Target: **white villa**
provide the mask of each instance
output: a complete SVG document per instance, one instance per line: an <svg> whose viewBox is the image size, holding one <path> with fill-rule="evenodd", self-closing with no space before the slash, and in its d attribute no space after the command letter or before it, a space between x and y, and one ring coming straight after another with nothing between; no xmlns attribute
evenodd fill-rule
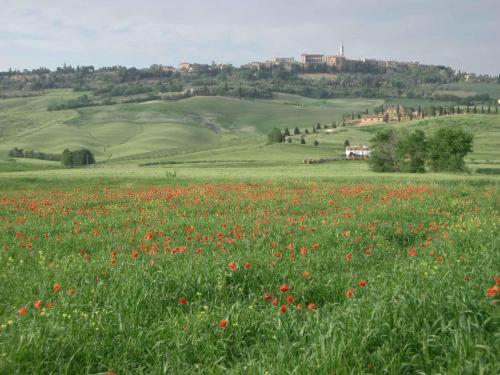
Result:
<svg viewBox="0 0 500 375"><path fill-rule="evenodd" d="M346 158L367 158L369 157L371 152L369 148L369 147L362 145L356 145L354 146L348 146L345 148L345 152Z"/></svg>

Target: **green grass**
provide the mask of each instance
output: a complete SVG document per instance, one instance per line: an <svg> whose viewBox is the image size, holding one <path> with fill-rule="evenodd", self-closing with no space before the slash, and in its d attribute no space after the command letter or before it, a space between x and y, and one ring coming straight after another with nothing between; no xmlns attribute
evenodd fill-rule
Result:
<svg viewBox="0 0 500 375"><path fill-rule="evenodd" d="M0 180L0 299L0 373L205 373L435 373L494 374L500 371L498 298L485 295L498 275L496 200L495 180L431 175L407 185L406 177L365 179L361 177L307 178L266 182L254 176L246 182L205 178L195 181L181 178L167 180L153 173L143 178L92 174L96 169L40 172L36 175L10 175ZM280 292L281 285L288 284L289 291ZM41 176L59 172L59 177ZM225 329L217 324L227 319ZM32 303L42 301L38 309ZM26 314L17 313L24 306Z"/></svg>
<svg viewBox="0 0 500 375"><path fill-rule="evenodd" d="M43 97L0 100L1 127L0 140L0 154L6 154L10 148L17 147L52 153L60 152L65 148L76 148L85 147L91 149L100 161L121 158L133 158L137 155L169 154L225 146L266 134L274 125L280 128L311 127L318 122L326 123L339 119L342 114L371 108L381 101L361 99L315 100L289 95L278 95L272 100L246 100L218 97L198 97L172 102L167 101L92 107L63 111L46 112L47 103L78 95L64 90L55 90Z"/></svg>
<svg viewBox="0 0 500 375"><path fill-rule="evenodd" d="M57 89L42 97L0 100L0 206L0 373L242 373L358 373L438 373L495 374L500 372L498 295L487 297L499 275L497 211L500 117L491 115L452 116L366 127L339 127L331 135L322 131L305 137L307 143L265 145L267 131L274 126L292 129L337 121L341 115L377 106L381 101L360 99L317 100L279 94L272 100L244 100L203 96L175 102L156 102L83 108L76 111L46 112L46 104L78 95ZM388 174L371 172L365 161L342 161L304 166L302 160L342 156L345 138L353 144L367 144L375 132L387 126L399 129L423 129L429 134L442 126L459 126L475 134L474 153L467 158L470 174ZM14 146L46 152L60 152L64 148L89 147L101 163L87 168L61 169L58 163L27 159L8 160L6 151ZM290 286L288 293L279 291L284 283ZM221 320L229 321L224 329L217 325Z"/></svg>

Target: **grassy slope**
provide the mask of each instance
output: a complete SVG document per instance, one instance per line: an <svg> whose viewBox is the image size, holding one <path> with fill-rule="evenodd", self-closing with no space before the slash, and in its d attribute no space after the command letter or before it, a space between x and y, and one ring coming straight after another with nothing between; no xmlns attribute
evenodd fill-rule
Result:
<svg viewBox="0 0 500 375"><path fill-rule="evenodd" d="M182 152L210 147L233 144L235 139L242 139L264 134L272 127L309 127L318 122L330 122L337 119L344 113L363 110L378 105L380 101L363 99L341 100L316 100L280 94L275 100L265 101L215 97L199 97L173 102L155 102L83 108L76 110L46 112L46 106L52 101L77 95L63 90L56 90L43 97L4 100L0 101L1 126L0 153L4 154L14 146L48 152L60 152L66 147L72 148L86 147L94 151L98 159L102 160L161 151Z"/></svg>
<svg viewBox="0 0 500 375"><path fill-rule="evenodd" d="M381 102L373 100L353 99L319 100L290 95L278 95L272 100L244 100L216 97L198 97L176 102L156 102L84 108L74 111L46 112L45 107L51 101L71 97L77 94L58 89L42 97L0 100L1 131L4 136L0 138L0 154L6 155L7 150L15 146L50 152L59 152L65 147L87 147L94 151L100 161L114 161L120 165L109 171L111 174L134 165L153 162L182 162L182 169L191 177L195 170L205 176L214 174L205 171L206 167L216 168L215 176L239 176L238 168L243 167L248 169L240 173L272 176L291 173L283 171L283 167L295 165L296 175L314 176L311 167L296 167L304 159L315 159L342 156L344 139L348 139L351 144L367 144L375 131L388 125L378 125L367 127L338 127L333 134L323 132L306 135L306 145L299 145L299 137L295 137L292 144L265 146L265 133L273 126L292 129L296 126L302 129L318 122L330 123L342 114L370 108ZM500 131L500 116L466 115L427 119L410 122L392 123L388 126L404 129L419 127L430 133L440 126L462 126L475 134L475 152L467 159L490 163L496 167L500 161L496 140ZM341 173L367 173L366 164L349 164L315 168L322 175L328 175L334 171ZM28 171L36 169L36 165L28 167L13 166L4 162L0 167L2 171ZM313 146L314 139L321 144L317 147ZM266 166L267 172L258 169ZM167 164L162 168L172 168ZM209 162L203 166L202 161Z"/></svg>
<svg viewBox="0 0 500 375"><path fill-rule="evenodd" d="M455 83L447 84L439 86L437 92L441 94L447 94L461 96L467 96L479 94L488 94L492 99L500 98L500 84L493 83L467 82L463 82L459 83Z"/></svg>

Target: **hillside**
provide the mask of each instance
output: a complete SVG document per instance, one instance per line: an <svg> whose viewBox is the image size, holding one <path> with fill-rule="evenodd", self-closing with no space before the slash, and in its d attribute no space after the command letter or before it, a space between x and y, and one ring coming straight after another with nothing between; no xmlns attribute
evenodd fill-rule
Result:
<svg viewBox="0 0 500 375"><path fill-rule="evenodd" d="M243 165L248 167L298 165L305 159L342 157L345 139L352 144L368 144L375 131L387 126L404 129L421 128L429 133L442 126L461 126L475 134L474 152L467 157L467 162L474 169L483 167L496 168L500 165L500 154L497 140L500 133L500 115L455 115L430 118L408 122L392 122L388 125L358 126L340 126L342 116L363 111L380 105L383 101L372 99L315 99L279 93L272 99L240 99L224 97L194 97L176 101L160 101L87 107L73 110L47 111L47 106L54 101L73 98L81 94L66 90L52 90L42 97L0 99L0 160L7 160L8 150L14 147L58 154L65 148L75 149L85 147L93 151L99 163L129 166L148 164L168 165L174 163L196 168L200 167L235 168ZM283 130L287 127L292 131L296 127L300 128L306 141L305 145L300 144L300 136L292 136L292 143L266 145L266 134L273 126ZM59 168L58 162L38 162L28 159L14 166L10 163L1 163L0 171L22 171ZM305 135L303 131L318 123L330 125L335 120L339 127ZM355 170L366 171L364 164L360 164ZM407 99L406 104L417 105L417 101ZM394 104L397 99L387 99L386 104ZM319 146L312 145L317 139Z"/></svg>
<svg viewBox="0 0 500 375"><path fill-rule="evenodd" d="M0 101L0 119L1 123L0 144L0 153L3 159L10 148L18 147L59 154L64 148L87 147L95 153L99 161L149 154L157 152L174 153L232 145L243 142L255 143L256 138L263 136L274 126L281 128L297 126L301 128L310 127L319 122L324 123L338 120L344 114L367 109L380 104L381 100L353 99L340 99L318 100L289 95L278 95L273 100L250 100L221 97L195 97L177 101L154 101L143 103L88 107L75 110L54 111L50 112L46 110L49 103L55 100L74 97L74 93L63 90L55 90L41 97L6 99Z"/></svg>

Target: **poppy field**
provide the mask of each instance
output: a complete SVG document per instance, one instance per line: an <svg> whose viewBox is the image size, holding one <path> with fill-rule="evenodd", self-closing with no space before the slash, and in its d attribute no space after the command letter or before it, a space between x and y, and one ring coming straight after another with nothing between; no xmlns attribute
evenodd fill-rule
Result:
<svg viewBox="0 0 500 375"><path fill-rule="evenodd" d="M425 373L499 374L499 334L500 265L498 253L498 194L495 184L437 183L403 184L396 181L369 183L283 181L279 182L196 182L165 185L54 187L0 191L0 373L87 373L91 374L224 373L294 373L298 374Z"/></svg>

